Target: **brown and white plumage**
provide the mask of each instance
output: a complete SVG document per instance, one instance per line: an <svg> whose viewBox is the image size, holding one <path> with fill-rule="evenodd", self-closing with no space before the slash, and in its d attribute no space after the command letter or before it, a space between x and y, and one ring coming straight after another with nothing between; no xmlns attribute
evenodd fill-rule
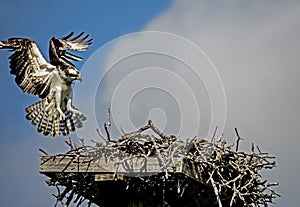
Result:
<svg viewBox="0 0 300 207"><path fill-rule="evenodd" d="M66 50L84 51L88 49L88 47L92 42L93 39L87 39L89 38L89 34L83 37L82 38L83 32L78 35L74 37L72 37L74 33L72 31L71 33L64 37L56 39L55 37L51 38L49 47L50 63L55 65L56 64L61 64L61 63L75 66L69 61L71 60L76 61L80 61L83 59L82 58L68 52Z"/></svg>
<svg viewBox="0 0 300 207"><path fill-rule="evenodd" d="M41 100L33 104L25 109L27 114L26 118L31 121L33 125L38 125L37 130L45 135L57 136L61 135L66 135L78 128L82 127L82 123L85 119L84 115L72 105L72 89L71 85L74 80L81 80L81 74L70 61L75 61L82 60L82 58L67 52L67 50L75 50L82 51L87 50L89 45L92 43L92 39L87 40L88 35L80 39L83 33L73 37L73 32L62 38L51 38L49 47L50 63L47 62L41 53L35 41L23 38L11 38L6 41L0 41L0 49L9 49L14 52L10 57L10 73L15 75L15 81L22 91L31 94L40 96Z"/></svg>

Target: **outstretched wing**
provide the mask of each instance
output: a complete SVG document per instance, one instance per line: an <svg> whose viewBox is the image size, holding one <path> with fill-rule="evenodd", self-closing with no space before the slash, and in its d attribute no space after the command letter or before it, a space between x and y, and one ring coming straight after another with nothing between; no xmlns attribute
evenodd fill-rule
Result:
<svg viewBox="0 0 300 207"><path fill-rule="evenodd" d="M38 95L43 98L49 93L49 89L51 81L51 75L54 70L56 70L56 67L48 63L43 56L40 51L35 41L29 39L21 38L11 38L6 41L0 41L0 49L10 49L15 52L9 57L10 61L10 73L16 76L15 81L22 90L24 92L31 94Z"/></svg>
<svg viewBox="0 0 300 207"><path fill-rule="evenodd" d="M71 32L71 33L64 37L56 39L55 37L51 38L49 47L50 63L54 65L59 65L63 64L67 65L71 65L75 66L69 61L80 61L83 59L80 57L75 55L68 52L66 51L69 50L79 51L83 51L87 50L89 45L92 44L92 39L87 39L89 38L89 34L86 35L82 37L82 35L85 33L83 32L74 37L72 37L74 33L75 32Z"/></svg>

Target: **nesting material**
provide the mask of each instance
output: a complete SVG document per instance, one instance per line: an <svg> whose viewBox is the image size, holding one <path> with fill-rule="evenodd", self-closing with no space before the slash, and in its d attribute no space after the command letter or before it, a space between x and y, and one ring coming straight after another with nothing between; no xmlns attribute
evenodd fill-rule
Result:
<svg viewBox="0 0 300 207"><path fill-rule="evenodd" d="M106 206L101 200L105 199L102 184L115 186L125 194L127 198L138 199L146 206L179 206L214 206L218 207L249 206L269 206L278 195L273 188L279 183L271 183L261 177L262 170L269 170L275 167L275 158L266 153L261 151L259 147L252 145L249 153L239 151L239 143L242 139L236 128L237 143L229 145L223 137L213 138L209 141L201 138L195 138L182 140L173 135L167 135L160 131L150 120L147 125L131 133L125 133L117 139L111 141L110 128L110 113L109 120L105 125L106 137L99 134L104 140L92 146L87 146L82 138L77 144L70 140L66 141L70 149L66 153L50 156L43 150L44 155L41 160L41 172L51 178L46 182L51 186L56 186L57 190L56 199L56 205L68 206L73 202L79 206L86 202L89 206L93 204Z"/></svg>

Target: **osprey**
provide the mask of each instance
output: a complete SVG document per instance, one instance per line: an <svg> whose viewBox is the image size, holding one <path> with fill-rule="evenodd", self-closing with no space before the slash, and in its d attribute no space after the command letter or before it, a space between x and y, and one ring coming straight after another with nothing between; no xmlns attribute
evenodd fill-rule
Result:
<svg viewBox="0 0 300 207"><path fill-rule="evenodd" d="M38 132L42 132L45 136L50 135L53 137L61 135L66 135L78 128L82 127L82 123L86 118L81 112L72 105L72 89L71 85L74 80L81 80L81 74L70 61L81 61L82 58L66 51L68 50L85 51L92 42L88 35L82 37L83 32L76 36L72 37L74 33L72 32L66 36L57 39L53 37L50 41L49 48L50 63L47 62L41 53L35 41L23 38L11 38L6 41L0 41L0 49L9 49L14 52L10 57L10 73L15 75L15 81L22 91L30 94L37 95L42 99L31 105L25 109L27 114L26 117L33 125L37 125Z"/></svg>

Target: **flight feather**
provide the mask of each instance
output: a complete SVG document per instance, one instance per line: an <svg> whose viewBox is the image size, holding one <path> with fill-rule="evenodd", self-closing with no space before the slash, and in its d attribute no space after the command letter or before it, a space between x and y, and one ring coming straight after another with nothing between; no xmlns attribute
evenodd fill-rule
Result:
<svg viewBox="0 0 300 207"><path fill-rule="evenodd" d="M71 61L81 61L82 58L68 52L68 50L85 51L92 42L88 35L83 36L83 32L78 35L73 37L73 32L61 38L51 38L49 45L49 49L50 63L46 61L34 40L23 38L10 38L5 41L0 41L0 49L8 49L14 53L9 57L10 61L10 73L14 75L16 84L20 87L23 92L39 96L40 100L25 109L27 114L26 117L33 125L37 125L37 130L45 135L57 136L62 135L66 135L78 128L82 127L85 116L77 109L73 106L72 101L73 97L71 84L76 80L81 80L81 75L74 65Z"/></svg>

